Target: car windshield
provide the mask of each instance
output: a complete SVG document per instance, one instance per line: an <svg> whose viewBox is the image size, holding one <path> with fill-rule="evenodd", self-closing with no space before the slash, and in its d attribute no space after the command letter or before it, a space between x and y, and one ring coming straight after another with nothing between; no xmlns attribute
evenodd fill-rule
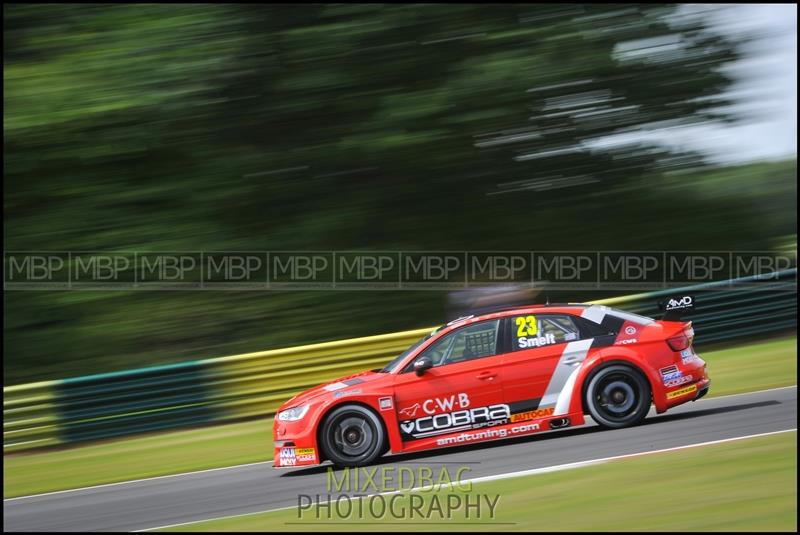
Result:
<svg viewBox="0 0 800 535"><path fill-rule="evenodd" d="M380 370L381 373L391 373L409 354L415 350L422 344L429 339L443 327L440 327L429 334L424 336L419 340L413 344L401 354L396 357Z"/></svg>

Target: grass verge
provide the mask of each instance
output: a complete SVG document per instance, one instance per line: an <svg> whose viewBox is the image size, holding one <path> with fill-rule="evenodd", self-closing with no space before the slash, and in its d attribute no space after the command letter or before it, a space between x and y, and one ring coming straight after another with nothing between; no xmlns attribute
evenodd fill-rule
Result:
<svg viewBox="0 0 800 535"><path fill-rule="evenodd" d="M111 440L56 450L4 455L4 498L94 485L268 460L272 459L272 418L245 422ZM700 356L707 361L712 384L709 397L759 390L796 384L797 370L796 336L771 341L704 352L699 348Z"/></svg>
<svg viewBox="0 0 800 535"><path fill-rule="evenodd" d="M673 531L797 531L797 433L791 432L774 435L614 461L570 470L473 484L469 492L457 488L395 494L394 514L387 495L385 513L375 504L370 514L369 498L363 500L360 508L353 504L351 513L340 503L341 516L332 508L292 509L189 524L166 531L315 531L324 523L324 531L395 531L401 523L403 531L430 530L438 527L471 531ZM413 493L419 495L424 505L412 511L410 497ZM467 495L471 503L495 503L494 507L465 508ZM432 507L434 503L445 504L442 510Z"/></svg>

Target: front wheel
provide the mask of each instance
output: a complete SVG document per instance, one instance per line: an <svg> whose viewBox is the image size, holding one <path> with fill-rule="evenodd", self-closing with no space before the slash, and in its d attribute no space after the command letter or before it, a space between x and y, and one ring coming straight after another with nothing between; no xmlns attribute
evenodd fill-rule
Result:
<svg viewBox="0 0 800 535"><path fill-rule="evenodd" d="M386 436L380 420L373 412L366 408L358 405L345 405L334 410L325 418L320 435L321 445L326 457L338 467L354 467L368 465L384 452L386 441Z"/></svg>
<svg viewBox="0 0 800 535"><path fill-rule="evenodd" d="M637 370L625 365L613 365L602 369L592 377L586 390L586 405L593 419L600 425L607 428L621 428L635 425L642 422L648 413L651 402L651 390L648 381Z"/></svg>

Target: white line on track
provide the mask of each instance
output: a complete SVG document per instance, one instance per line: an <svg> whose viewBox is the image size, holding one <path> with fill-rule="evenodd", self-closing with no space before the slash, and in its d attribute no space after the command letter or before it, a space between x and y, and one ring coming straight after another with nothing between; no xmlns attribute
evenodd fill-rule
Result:
<svg viewBox="0 0 800 535"><path fill-rule="evenodd" d="M272 460L264 461L200 470L145 478L102 484L91 486L75 488L23 496L3 499L4 502L34 498L59 494L77 492L96 489L123 485L140 483L149 481L193 475L224 470L229 470L251 466L255 466L269 464L273 464ZM797 385L791 385L750 392L745 392L721 396L716 396L704 399L709 401L732 397L764 393L767 392L792 388L797 388Z"/></svg>
<svg viewBox="0 0 800 535"><path fill-rule="evenodd" d="M3 499L4 503L5 502L68 493L77 492L96 489L151 481L192 475L239 468L268 464L272 464L273 460L265 461L241 464L237 465L207 469L182 473L151 477L97 485L49 492L38 494Z"/></svg>
<svg viewBox="0 0 800 535"><path fill-rule="evenodd" d="M604 463L611 461L635 457L662 453L712 445L797 431L797 428L782 430L736 437L655 450L569 463L527 470L474 478L443 485L439 488L447 486L460 485L514 478L541 474L577 468ZM295 505L260 511L223 516L135 530L132 532L144 532L172 528L206 522L236 518L268 513L295 508ZM368 495L363 497L392 494L403 492L431 490L434 486L430 485L409 489L390 491Z"/></svg>
<svg viewBox="0 0 800 535"><path fill-rule="evenodd" d="M718 396L704 397L703 399L708 401L740 396L747 395L763 393L772 391L788 389L793 388L797 388L797 384L794 385L771 388L757 391L743 392ZM683 405L679 405L674 408L682 406Z"/></svg>

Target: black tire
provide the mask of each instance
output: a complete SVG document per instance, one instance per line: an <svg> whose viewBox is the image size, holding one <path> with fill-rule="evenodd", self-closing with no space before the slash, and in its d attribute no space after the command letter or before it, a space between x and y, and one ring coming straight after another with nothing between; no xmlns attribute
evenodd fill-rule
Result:
<svg viewBox="0 0 800 535"><path fill-rule="evenodd" d="M320 444L326 458L332 461L336 467L355 467L367 465L371 463L384 452L387 438L381 421L371 410L359 405L345 405L335 409L326 416L321 428L320 437Z"/></svg>
<svg viewBox="0 0 800 535"><path fill-rule="evenodd" d="M642 422L649 411L651 403L651 389L647 380L638 370L626 365L611 365L600 370L592 376L586 389L585 398L586 405L592 418L602 427L616 429L636 425Z"/></svg>

